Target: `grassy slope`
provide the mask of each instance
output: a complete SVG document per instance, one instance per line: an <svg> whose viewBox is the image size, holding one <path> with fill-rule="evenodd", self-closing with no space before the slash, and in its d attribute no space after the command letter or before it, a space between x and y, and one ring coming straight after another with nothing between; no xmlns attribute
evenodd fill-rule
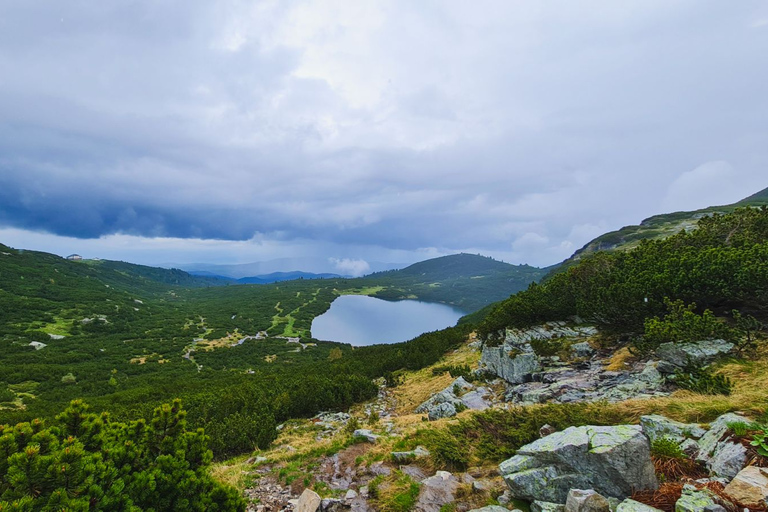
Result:
<svg viewBox="0 0 768 512"><path fill-rule="evenodd" d="M596 238L574 253L574 255L562 264L565 268L585 256L598 251L609 250L628 250L638 245L641 240L665 238L683 230L691 230L696 224L697 220L704 216L714 213L728 213L739 207L768 205L768 188L767 188L734 204L710 207L698 210L685 212L676 212L652 216L644 220L638 225L626 226L618 230L606 233Z"/></svg>

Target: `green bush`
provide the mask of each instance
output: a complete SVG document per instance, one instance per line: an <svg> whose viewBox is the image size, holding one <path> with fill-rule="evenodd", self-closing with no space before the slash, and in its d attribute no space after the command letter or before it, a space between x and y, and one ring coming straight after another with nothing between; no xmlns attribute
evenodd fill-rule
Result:
<svg viewBox="0 0 768 512"><path fill-rule="evenodd" d="M732 383L729 378L721 374L715 374L709 367L705 367L689 362L685 367L675 372L672 379L678 387L702 394L717 395L715 394L730 395L732 388Z"/></svg>
<svg viewBox="0 0 768 512"><path fill-rule="evenodd" d="M112 422L108 416L91 414L84 403L74 400L69 407L57 417L55 424L46 429L41 421L0 426L0 510L71 510L75 511L102 510L137 511L141 510L244 511L246 504L236 490L223 486L211 478L208 470L212 457L202 430L187 432L184 412L179 400L156 409L150 423L143 420L127 423Z"/></svg>
<svg viewBox="0 0 768 512"><path fill-rule="evenodd" d="M656 439L651 442L651 454L658 457L677 459L683 459L687 458L676 441L667 437L662 437Z"/></svg>

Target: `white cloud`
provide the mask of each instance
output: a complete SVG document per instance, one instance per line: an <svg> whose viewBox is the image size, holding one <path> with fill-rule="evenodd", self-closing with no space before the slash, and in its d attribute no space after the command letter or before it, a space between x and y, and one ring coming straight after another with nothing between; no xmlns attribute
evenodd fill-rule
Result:
<svg viewBox="0 0 768 512"><path fill-rule="evenodd" d="M356 277L363 275L370 272L370 266L367 261L360 259L353 259L345 258L341 259L333 258L329 258L329 261L334 264L336 270L343 275L349 275Z"/></svg>

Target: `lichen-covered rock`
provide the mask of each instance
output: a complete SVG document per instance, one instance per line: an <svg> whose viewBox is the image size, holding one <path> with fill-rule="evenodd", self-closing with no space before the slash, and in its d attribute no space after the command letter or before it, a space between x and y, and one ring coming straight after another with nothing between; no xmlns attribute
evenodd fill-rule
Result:
<svg viewBox="0 0 768 512"><path fill-rule="evenodd" d="M543 501L536 500L531 503L530 508L531 512L565 512L565 506L561 504Z"/></svg>
<svg viewBox="0 0 768 512"><path fill-rule="evenodd" d="M565 506L565 512L611 512L610 505L607 499L592 489L587 490L571 489L568 494Z"/></svg>
<svg viewBox="0 0 768 512"><path fill-rule="evenodd" d="M626 499L620 503L616 509L616 512L662 512L661 510L644 504L631 499Z"/></svg>
<svg viewBox="0 0 768 512"><path fill-rule="evenodd" d="M746 418L732 413L728 413L721 416L711 423L709 430L698 440L699 450L696 460L706 465L710 472L716 476L732 479L746 465L746 451L742 445L727 439L728 430L728 423L750 423Z"/></svg>
<svg viewBox="0 0 768 512"><path fill-rule="evenodd" d="M585 358L589 357L594 354L595 350L586 342L575 343L569 346L570 350L573 357L578 358Z"/></svg>
<svg viewBox="0 0 768 512"><path fill-rule="evenodd" d="M649 442L639 426L621 425L609 427L587 426L569 428L540 439L520 448L515 456L503 462L499 469L513 496L520 499L533 500L564 504L570 489L593 489L605 496L624 498L636 490L655 489L658 485L651 460Z"/></svg>
<svg viewBox="0 0 768 512"><path fill-rule="evenodd" d="M375 434L369 429L358 429L353 432L353 437L358 437L365 438L368 442L375 443L379 436Z"/></svg>
<svg viewBox="0 0 768 512"><path fill-rule="evenodd" d="M731 343L721 339L716 340L704 340L693 342L675 342L661 344L656 350L656 354L660 359L679 367L683 367L690 361L700 364L707 364L722 356L731 352L735 346Z"/></svg>
<svg viewBox="0 0 768 512"><path fill-rule="evenodd" d="M735 500L747 506L756 507L768 505L768 468L761 468L753 466L749 466L740 471L736 476L724 489L725 493Z"/></svg>
<svg viewBox="0 0 768 512"><path fill-rule="evenodd" d="M431 422L439 419L452 417L456 415L457 411L455 405L452 403L448 402L446 403L442 403L433 407L429 409L428 418Z"/></svg>
<svg viewBox="0 0 768 512"><path fill-rule="evenodd" d="M501 506L495 505L489 505L491 506L487 506L477 509L473 509L468 512L511 512L506 508Z"/></svg>
<svg viewBox="0 0 768 512"><path fill-rule="evenodd" d="M681 497L675 504L675 512L701 512L705 511L710 512L726 512L726 509L717 502L714 494L710 491L706 489L699 490L690 485L685 485L683 489Z"/></svg>
<svg viewBox="0 0 768 512"><path fill-rule="evenodd" d="M497 347L487 347L483 349L481 360L481 368L495 374L510 383L523 383L533 373L539 371L541 367L538 356L531 350L528 352L521 352L520 349L511 349L505 345Z"/></svg>
<svg viewBox="0 0 768 512"><path fill-rule="evenodd" d="M644 432L652 442L662 438L668 438L673 440L680 444L689 438L700 439L707 431L697 424L688 424L675 421L660 415L646 415L640 417L640 423Z"/></svg>
<svg viewBox="0 0 768 512"><path fill-rule="evenodd" d="M430 455L430 453L427 449L422 446L417 446L414 450L403 452L392 452L392 457L395 462L402 463L406 463L413 460L418 458L422 458Z"/></svg>

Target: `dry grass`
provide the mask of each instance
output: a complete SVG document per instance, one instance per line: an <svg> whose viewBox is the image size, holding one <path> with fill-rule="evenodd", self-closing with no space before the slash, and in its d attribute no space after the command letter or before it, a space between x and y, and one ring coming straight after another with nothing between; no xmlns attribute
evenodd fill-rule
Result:
<svg viewBox="0 0 768 512"><path fill-rule="evenodd" d="M393 394L397 401L397 414L402 415L412 414L415 408L426 400L433 394L446 388L455 380L447 373L437 376L433 375L433 368L449 365L459 366L463 365L476 366L480 358L480 352L465 345L448 354L437 363L421 370L413 372L407 372L404 376L403 383L393 389Z"/></svg>
<svg viewBox="0 0 768 512"><path fill-rule="evenodd" d="M634 356L632 355L627 347L624 347L615 352L610 359L609 363L604 370L609 371L622 371L626 370L630 361L634 359Z"/></svg>
<svg viewBox="0 0 768 512"><path fill-rule="evenodd" d="M615 406L635 419L644 414L661 414L680 421L689 422L707 422L726 412L737 411L754 418L768 411L768 395L765 391L768 387L768 355L764 351L753 361L732 361L719 366L717 371L729 377L733 383L732 393L728 396L722 395L704 395L682 390L676 391L671 396L647 400L629 400Z"/></svg>
<svg viewBox="0 0 768 512"><path fill-rule="evenodd" d="M244 489L246 485L247 473L249 465L245 463L245 459L242 457L228 461L226 464L213 464L210 468L210 474L217 481L229 486L239 489Z"/></svg>

